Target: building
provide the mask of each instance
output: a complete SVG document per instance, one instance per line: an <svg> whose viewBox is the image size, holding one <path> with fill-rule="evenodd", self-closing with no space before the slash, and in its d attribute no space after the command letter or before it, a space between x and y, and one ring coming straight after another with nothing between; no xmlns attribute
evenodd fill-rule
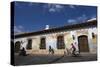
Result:
<svg viewBox="0 0 100 67"><path fill-rule="evenodd" d="M74 44L78 52L79 50L81 54L81 52L97 53L97 20L95 19L91 19L93 20L89 20L83 23L76 24L70 25L65 26L57 28L49 28L49 26L47 25L48 28L45 29L41 31L32 32L19 34L16 34L14 38L14 45L15 53L19 52L21 48L22 50L23 46L27 52L27 53L32 54L46 54L50 53L48 51L50 45L54 50L55 53L53 54L64 54L64 52L65 48L66 48L70 49L71 47L71 43L77 43L75 44Z"/></svg>

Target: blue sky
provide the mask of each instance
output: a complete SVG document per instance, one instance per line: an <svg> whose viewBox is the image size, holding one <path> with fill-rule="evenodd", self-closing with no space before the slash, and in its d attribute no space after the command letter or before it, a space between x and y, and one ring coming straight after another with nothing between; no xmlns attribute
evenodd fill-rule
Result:
<svg viewBox="0 0 100 67"><path fill-rule="evenodd" d="M14 24L14 32L16 33L27 32L31 32L35 31L44 30L46 25L48 25L51 27L49 28L64 26L64 25L68 25L72 24L81 23L88 20L89 19L96 18L97 16L97 7L95 6L86 6L74 5L70 4L68 5L56 4L44 3L40 3L24 2L15 2L14 6L15 8L15 12L14 19L15 17Z"/></svg>

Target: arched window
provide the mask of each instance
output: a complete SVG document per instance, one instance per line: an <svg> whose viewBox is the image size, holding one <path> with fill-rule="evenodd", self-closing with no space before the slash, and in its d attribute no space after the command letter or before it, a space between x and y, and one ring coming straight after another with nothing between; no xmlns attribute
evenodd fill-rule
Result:
<svg viewBox="0 0 100 67"><path fill-rule="evenodd" d="M61 35L57 37L57 48L60 49L64 49L65 47L64 41L64 37Z"/></svg>
<svg viewBox="0 0 100 67"><path fill-rule="evenodd" d="M14 50L15 52L19 52L20 50L20 41L17 41L15 44Z"/></svg>

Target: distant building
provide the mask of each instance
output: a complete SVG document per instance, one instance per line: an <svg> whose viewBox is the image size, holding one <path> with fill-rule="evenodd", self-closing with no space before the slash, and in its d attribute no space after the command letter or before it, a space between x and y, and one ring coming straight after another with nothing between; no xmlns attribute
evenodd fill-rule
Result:
<svg viewBox="0 0 100 67"><path fill-rule="evenodd" d="M46 54L50 53L48 51L50 45L54 50L56 55L57 54L63 54L65 49L66 48L70 49L71 47L71 43L75 43L76 41L76 44L74 44L78 52L79 50L81 54L81 52L97 53L97 21L95 18L94 20L90 20L86 22L77 24L69 25L61 27L53 28L49 28L48 24L47 26L46 24L46 29L41 31L32 32L19 34L16 34L15 37L14 41L15 53L20 52L18 51L24 47L27 52L27 53L34 54Z"/></svg>

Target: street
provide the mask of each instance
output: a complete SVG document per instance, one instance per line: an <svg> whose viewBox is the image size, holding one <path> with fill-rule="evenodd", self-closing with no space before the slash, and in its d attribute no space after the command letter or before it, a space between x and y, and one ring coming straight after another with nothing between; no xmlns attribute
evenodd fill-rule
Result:
<svg viewBox="0 0 100 67"><path fill-rule="evenodd" d="M29 65L42 64L46 64L57 63L61 63L72 62L76 62L89 61L96 61L97 59L97 55L95 54L81 54L80 56L76 57L71 56L57 55L51 55L47 54L49 55L33 55L21 56L15 55L15 65Z"/></svg>

